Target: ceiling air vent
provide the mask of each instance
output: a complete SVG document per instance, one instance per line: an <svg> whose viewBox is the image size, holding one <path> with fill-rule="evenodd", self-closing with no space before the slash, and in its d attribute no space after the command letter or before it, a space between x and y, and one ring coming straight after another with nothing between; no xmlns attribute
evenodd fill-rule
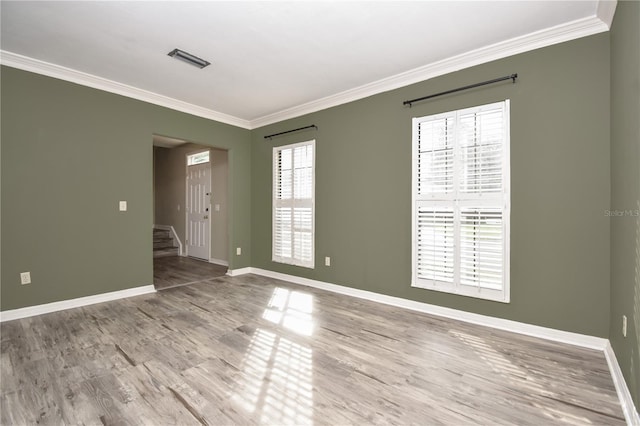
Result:
<svg viewBox="0 0 640 426"><path fill-rule="evenodd" d="M172 57L183 61L197 67L201 69L211 64L207 61L206 61L189 53L176 48L167 54Z"/></svg>

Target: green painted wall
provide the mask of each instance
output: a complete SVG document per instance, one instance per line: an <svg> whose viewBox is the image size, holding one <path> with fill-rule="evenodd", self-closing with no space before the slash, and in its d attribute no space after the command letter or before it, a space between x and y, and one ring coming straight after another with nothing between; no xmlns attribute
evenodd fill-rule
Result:
<svg viewBox="0 0 640 426"><path fill-rule="evenodd" d="M1 141L1 220L2 232L1 310L6 310L152 284L152 225L153 221L152 134L156 133L230 150L230 246L243 248L243 256L231 258L232 268L250 266L250 149L250 131L97 90L3 66L1 72L1 104L2 118ZM31 271L33 284L20 286L19 272ZM118 212L118 200L128 200L129 212Z"/></svg>
<svg viewBox="0 0 640 426"><path fill-rule="evenodd" d="M640 21L640 2L619 2L612 32L557 45L500 60L256 130L252 132L131 99L2 66L1 71L2 130L0 134L2 257L0 307L6 310L152 284L153 177L151 136L155 133L229 150L229 247L243 247L243 256L230 256L231 269L252 266L472 312L596 336L609 337L637 406L640 396L640 217L606 217L605 210L640 210ZM505 304L411 288L411 118L507 99L511 99L512 230L511 235L511 303ZM271 263L271 147L314 138L317 142L316 268L312 270ZM507 83L456 94L404 108L401 101L514 72L521 75L516 85ZM320 129L264 141L264 135L311 124ZM19 272L32 271L32 285L20 286ZM621 315L629 317L628 338L621 337ZM118 200L128 200L129 212L117 212ZM324 256L332 257L332 267L323 266Z"/></svg>
<svg viewBox="0 0 640 426"><path fill-rule="evenodd" d="M640 209L640 2L618 2L611 34L611 210L631 213L610 217L611 235L611 313L609 337L617 359L635 402L636 407L640 407L640 217L634 216ZM628 317L628 331L626 339L622 334L622 314Z"/></svg>
<svg viewBox="0 0 640 426"><path fill-rule="evenodd" d="M609 208L610 195L609 90L609 33L593 36L510 57L252 131L252 266L466 311L606 338L609 332L610 228L603 211ZM511 163L512 185L511 258L511 303L504 304L410 287L411 262L411 118L502 100L511 98ZM310 270L271 262L271 172L272 147L311 139L316 138L316 269ZM413 108L402 107L402 101L516 72L521 76L515 85L507 82L416 104ZM262 136L315 123L320 129L267 140ZM332 267L324 267L324 256L331 256Z"/></svg>

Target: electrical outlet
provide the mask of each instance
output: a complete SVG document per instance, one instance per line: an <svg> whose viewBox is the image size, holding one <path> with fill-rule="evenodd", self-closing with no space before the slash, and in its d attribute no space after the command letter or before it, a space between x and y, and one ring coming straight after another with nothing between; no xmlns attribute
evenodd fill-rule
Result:
<svg viewBox="0 0 640 426"><path fill-rule="evenodd" d="M237 247L236 251L236 255L240 256L242 252L241 249L241 247Z"/></svg>
<svg viewBox="0 0 640 426"><path fill-rule="evenodd" d="M622 323L622 331L623 337L626 337L627 335L627 319L626 315L623 315L622 318L623 322Z"/></svg>
<svg viewBox="0 0 640 426"><path fill-rule="evenodd" d="M22 272L21 274L20 272L21 285L23 285L30 284L31 282L30 272Z"/></svg>
<svg viewBox="0 0 640 426"><path fill-rule="evenodd" d="M119 211L127 211L127 201L119 201Z"/></svg>
<svg viewBox="0 0 640 426"><path fill-rule="evenodd" d="M330 257L325 257L325 266L331 266L331 261Z"/></svg>

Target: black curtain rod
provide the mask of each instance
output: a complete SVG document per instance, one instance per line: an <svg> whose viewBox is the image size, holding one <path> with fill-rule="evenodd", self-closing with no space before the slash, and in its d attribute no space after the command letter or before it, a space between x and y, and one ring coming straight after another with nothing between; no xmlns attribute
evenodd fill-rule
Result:
<svg viewBox="0 0 640 426"><path fill-rule="evenodd" d="M265 139L270 139L274 137L290 133L308 129L312 128L317 129L319 128L314 124L314 125L307 126L291 130L264 136Z"/></svg>
<svg viewBox="0 0 640 426"><path fill-rule="evenodd" d="M519 74L511 74L511 75L498 78L491 80L462 87L438 93L423 97L405 101L404 100L403 105L408 105L411 107L413 103L448 94L469 89L499 82L511 79L514 84Z"/></svg>

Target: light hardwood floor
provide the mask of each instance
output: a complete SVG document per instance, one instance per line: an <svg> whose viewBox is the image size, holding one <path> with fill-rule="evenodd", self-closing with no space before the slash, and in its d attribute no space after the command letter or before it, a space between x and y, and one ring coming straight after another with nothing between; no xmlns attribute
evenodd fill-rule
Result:
<svg viewBox="0 0 640 426"><path fill-rule="evenodd" d="M625 424L603 353L426 315L252 275L222 277L192 285L171 288L157 293L4 323L1 327L1 424L6 425L45 424L146 424L150 425L301 424L331 425L346 424L484 424L545 425L549 424L612 425Z"/></svg>
<svg viewBox="0 0 640 426"><path fill-rule="evenodd" d="M177 256L154 257L154 286L158 290L205 281L209 279L224 276L227 271L227 267L188 257Z"/></svg>

